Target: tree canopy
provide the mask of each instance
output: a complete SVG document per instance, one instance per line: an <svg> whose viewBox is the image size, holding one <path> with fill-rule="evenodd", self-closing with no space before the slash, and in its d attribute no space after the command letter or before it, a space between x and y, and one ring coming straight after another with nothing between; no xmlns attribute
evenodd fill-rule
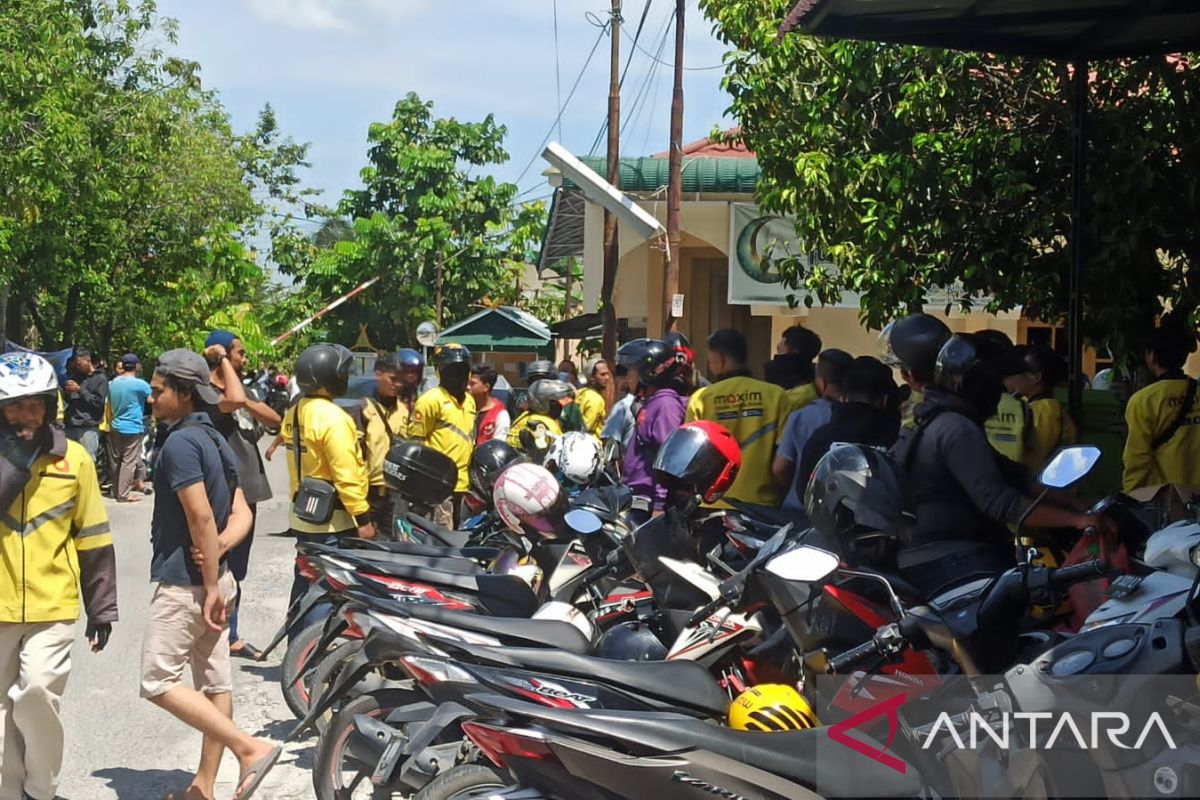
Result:
<svg viewBox="0 0 1200 800"><path fill-rule="evenodd" d="M747 144L756 152L764 174L757 197L765 209L795 215L798 237L833 263L833 268L808 269L796 258L780 263L784 278L819 301L832 302L844 291L861 293L863 318L876 327L895 313L922 305L936 288L953 289L952 303L965 306L989 296L992 311L1022 307L1029 317L1055 322L1065 314L1070 256L1071 168L1070 68L1064 63L861 42L821 40L792 33L777 41L778 25L793 4L790 0L701 0L718 36L731 45L724 82ZM1187 57L1151 57L1094 64L1090 81L1089 252L1084 290L1086 336L1128 350L1128 336L1149 324L1165 305L1194 310L1200 291L1191 269L1200 253L1200 140L1197 136L1200 73Z"/></svg>

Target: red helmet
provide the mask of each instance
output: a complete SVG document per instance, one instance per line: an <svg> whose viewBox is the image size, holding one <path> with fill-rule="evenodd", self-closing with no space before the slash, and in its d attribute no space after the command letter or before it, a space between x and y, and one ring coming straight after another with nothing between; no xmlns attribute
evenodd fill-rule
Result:
<svg viewBox="0 0 1200 800"><path fill-rule="evenodd" d="M274 381L275 385L280 388L287 388L288 380L288 375L280 373L275 376Z"/></svg>
<svg viewBox="0 0 1200 800"><path fill-rule="evenodd" d="M733 483L741 466L740 447L731 433L716 422L702 420L685 424L671 434L659 450L653 464L653 470L657 479L672 491L682 490L700 496L704 502L711 503L720 499Z"/></svg>

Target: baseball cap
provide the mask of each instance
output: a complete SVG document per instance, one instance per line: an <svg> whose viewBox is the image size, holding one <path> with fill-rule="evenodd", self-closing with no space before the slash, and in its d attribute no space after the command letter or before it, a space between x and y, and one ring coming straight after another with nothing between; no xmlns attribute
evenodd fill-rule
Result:
<svg viewBox="0 0 1200 800"><path fill-rule="evenodd" d="M122 366L127 368L136 366L140 363L137 355L132 353L126 353L121 357L120 362Z"/></svg>
<svg viewBox="0 0 1200 800"><path fill-rule="evenodd" d="M209 404L217 404L220 400L220 395L211 384L210 369L206 360L195 352L185 349L175 349L164 353L158 358L156 371L192 384L201 400Z"/></svg>

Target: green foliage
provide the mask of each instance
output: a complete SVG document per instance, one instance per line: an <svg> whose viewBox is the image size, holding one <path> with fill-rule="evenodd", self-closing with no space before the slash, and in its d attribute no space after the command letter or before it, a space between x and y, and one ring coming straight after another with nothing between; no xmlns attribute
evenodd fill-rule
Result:
<svg viewBox="0 0 1200 800"><path fill-rule="evenodd" d="M105 352L139 351L147 356L188 342L213 324L237 325L248 345L265 346L271 314L255 304L272 293L267 274L246 244L253 235L287 238L291 227L269 214L278 205L303 203L306 194L296 172L305 165L306 148L280 135L272 109L264 109L255 132L238 137L214 94L201 88L198 64L167 56L159 45L174 43L175 23L158 19L153 1L101 0L11 0L0 17L0 197L0 278L9 299L8 334L47 348L83 341Z"/></svg>
<svg viewBox="0 0 1200 800"><path fill-rule="evenodd" d="M796 215L799 237L831 258L836 270L805 270L795 261L780 264L788 281L827 303L846 291L861 292L864 320L877 326L895 313L921 305L934 287L953 287L951 303L968 307L980 294L992 297L992 310L1022 306L1030 317L1055 321L1066 312L1071 204L1071 75L1065 64L958 52L817 39L791 34L776 42L777 27L793 4L790 0L701 0L718 36L731 45L724 83L748 145L756 152L764 173L758 200L767 209ZM1095 64L1091 89L1091 138L1085 336L1119 350L1168 303L1194 310L1200 297L1189 268L1200 254L1199 71L1162 57Z"/></svg>
<svg viewBox="0 0 1200 800"><path fill-rule="evenodd" d="M329 300L378 275L383 278L330 323L332 337L349 343L357 334L357 323L367 322L374 343L382 348L412 345L416 324L434 317L440 275L444 325L474 312L479 304L491 304L510 282L513 263L526 263L539 239L546 211L539 205L513 209L517 187L484 174L487 167L508 161L503 142L506 130L490 116L477 124L433 116L433 106L411 93L397 103L391 121L370 125L368 163L362 172L364 187L346 192L338 210L341 216L352 220L349 229L332 220L321 231L309 250L297 247L276 260L287 273L302 279L307 289Z"/></svg>

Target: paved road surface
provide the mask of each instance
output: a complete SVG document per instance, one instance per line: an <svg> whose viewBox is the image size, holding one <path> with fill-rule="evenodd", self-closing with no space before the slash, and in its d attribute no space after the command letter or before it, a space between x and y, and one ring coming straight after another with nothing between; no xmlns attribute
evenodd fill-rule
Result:
<svg viewBox="0 0 1200 800"><path fill-rule="evenodd" d="M90 653L80 633L64 703L67 740L60 794L65 800L152 800L186 787L199 758L200 735L138 696L140 648L150 594L148 575L150 557L149 526L153 502L150 497L137 504L107 502L118 556L120 616L107 650L98 655ZM265 535L286 529L286 468L279 456L267 467L277 498L261 505L241 617L242 635L263 648L282 619L291 580L293 546L290 540ZM278 681L282 647L262 665L235 659L235 722L250 733L280 742L295 721L284 703ZM255 797L273 800L313 797L310 774L313 740L286 746L284 757ZM237 763L227 754L217 787L217 800L228 800L236 787Z"/></svg>

